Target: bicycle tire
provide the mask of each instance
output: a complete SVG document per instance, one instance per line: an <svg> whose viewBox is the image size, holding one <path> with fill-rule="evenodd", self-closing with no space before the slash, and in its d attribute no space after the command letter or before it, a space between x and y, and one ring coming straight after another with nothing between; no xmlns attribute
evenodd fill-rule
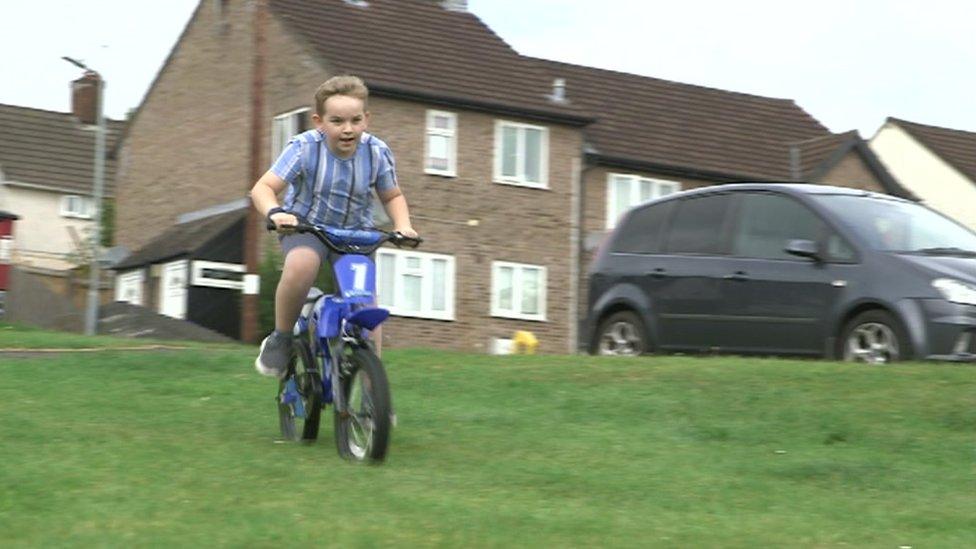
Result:
<svg viewBox="0 0 976 549"><path fill-rule="evenodd" d="M321 373L307 342L295 341L296 359L287 376L279 382L278 406L281 435L286 440L310 442L316 440L318 435L323 398ZM284 402L281 396L290 380L294 381L302 404L301 411L294 403Z"/></svg>
<svg viewBox="0 0 976 549"><path fill-rule="evenodd" d="M339 385L348 411L344 414L334 411L334 431L338 453L342 458L358 462L378 464L386 458L390 438L392 405L388 380L380 359L370 349L358 347L353 349L345 356Z"/></svg>

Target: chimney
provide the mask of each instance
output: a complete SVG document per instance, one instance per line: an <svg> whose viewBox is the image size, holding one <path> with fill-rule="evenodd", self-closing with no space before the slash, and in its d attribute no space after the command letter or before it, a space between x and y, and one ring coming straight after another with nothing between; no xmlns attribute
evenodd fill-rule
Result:
<svg viewBox="0 0 976 549"><path fill-rule="evenodd" d="M87 71L82 77L71 82L72 95L72 113L83 124L92 125L97 124L98 93L101 82L97 73Z"/></svg>
<svg viewBox="0 0 976 549"><path fill-rule="evenodd" d="M561 78L555 78L553 81L552 95L550 97L551 100L556 103L566 103L565 88L565 79Z"/></svg>
<svg viewBox="0 0 976 549"><path fill-rule="evenodd" d="M467 11L467 0L442 0L441 4L443 8L450 11L465 12Z"/></svg>

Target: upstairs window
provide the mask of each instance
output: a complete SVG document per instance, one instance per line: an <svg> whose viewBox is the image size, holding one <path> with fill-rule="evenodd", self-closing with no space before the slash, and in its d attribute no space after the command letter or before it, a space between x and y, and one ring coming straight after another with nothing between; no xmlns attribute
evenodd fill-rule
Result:
<svg viewBox="0 0 976 549"><path fill-rule="evenodd" d="M275 116L272 123L272 144L271 159L277 159L288 142L296 135L308 129L310 118L310 109L306 108L301 108Z"/></svg>
<svg viewBox="0 0 976 549"><path fill-rule="evenodd" d="M539 188L548 188L548 128L506 121L496 121L495 138L494 182Z"/></svg>
<svg viewBox="0 0 976 549"><path fill-rule="evenodd" d="M606 229L613 229L623 214L632 207L681 190L681 184L678 182L640 177L635 175L610 173L608 177L606 217Z"/></svg>
<svg viewBox="0 0 976 549"><path fill-rule="evenodd" d="M91 198L75 195L67 195L61 197L61 201L60 212L63 217L83 219L91 219L94 213L94 202Z"/></svg>
<svg viewBox="0 0 976 549"><path fill-rule="evenodd" d="M425 173L447 176L457 176L456 162L457 154L457 117L454 113L442 111L427 110L425 150Z"/></svg>

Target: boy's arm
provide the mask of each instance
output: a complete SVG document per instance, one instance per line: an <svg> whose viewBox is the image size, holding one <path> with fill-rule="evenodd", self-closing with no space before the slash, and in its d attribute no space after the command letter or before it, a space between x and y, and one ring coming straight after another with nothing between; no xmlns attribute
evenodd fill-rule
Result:
<svg viewBox="0 0 976 549"><path fill-rule="evenodd" d="M393 222L394 230L408 237L416 238L418 235L411 225L408 207L406 200L399 187L395 187L385 190L378 190L377 193L388 215Z"/></svg>
<svg viewBox="0 0 976 549"><path fill-rule="evenodd" d="M277 196L286 188L287 182L276 174L269 170L256 182L250 193L251 199L255 207L262 216L267 217L267 213L273 208L280 206ZM295 215L279 212L270 217L275 224L281 230L282 225L296 225L298 221Z"/></svg>

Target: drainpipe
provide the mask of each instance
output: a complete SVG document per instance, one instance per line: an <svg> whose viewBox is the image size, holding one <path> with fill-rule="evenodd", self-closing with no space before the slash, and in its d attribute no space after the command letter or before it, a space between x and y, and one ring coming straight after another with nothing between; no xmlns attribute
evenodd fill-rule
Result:
<svg viewBox="0 0 976 549"><path fill-rule="evenodd" d="M569 329L569 346L568 350L570 354L575 354L578 346L579 310L580 295L579 288L582 221L582 167L581 157L573 158L572 165L571 198L571 219L570 246L571 250L570 267L570 289L569 318L570 322Z"/></svg>
<svg viewBox="0 0 976 549"><path fill-rule="evenodd" d="M574 159L573 164L572 191L573 195L572 204L571 251L571 272L570 289L571 293L570 310L570 339L569 354L578 354L579 327L582 320L581 309L581 287L583 270L582 263L582 257L585 240L585 207L586 201L585 176L595 166L589 165L584 166L584 159L586 155L587 146L584 144L579 158Z"/></svg>
<svg viewBox="0 0 976 549"><path fill-rule="evenodd" d="M801 180L800 157L800 152L799 147L795 145L790 145L790 172L791 180L797 182Z"/></svg>
<svg viewBox="0 0 976 549"><path fill-rule="evenodd" d="M253 23L253 54L251 92L250 174L246 187L246 195L256 181L260 178L262 165L261 159L264 112L264 91L266 48L267 0L256 0ZM258 261L259 232L261 228L261 219L256 209L252 206L247 209L244 239L244 259L246 271L242 303L241 334L243 342L254 343L258 341L257 309L259 288Z"/></svg>

